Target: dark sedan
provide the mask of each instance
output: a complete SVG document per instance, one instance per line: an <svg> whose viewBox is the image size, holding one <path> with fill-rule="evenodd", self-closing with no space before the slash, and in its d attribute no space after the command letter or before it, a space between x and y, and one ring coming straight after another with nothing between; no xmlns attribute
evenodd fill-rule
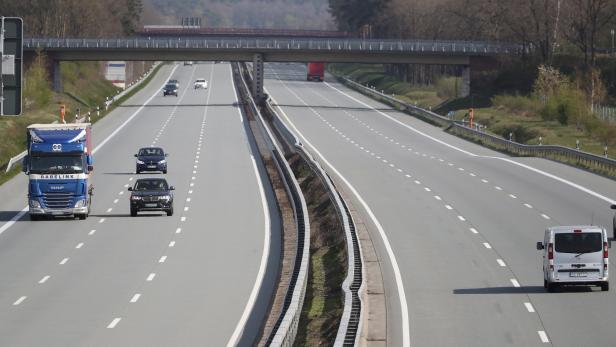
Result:
<svg viewBox="0 0 616 347"><path fill-rule="evenodd" d="M172 191L176 189L172 186L169 186L166 180L161 178L145 178L136 180L134 187L129 187L128 190L132 192L130 196L130 213L133 217L137 216L138 212L145 211L165 211L168 216L172 216L174 211L173 206L173 195Z"/></svg>
<svg viewBox="0 0 616 347"><path fill-rule="evenodd" d="M178 96L178 87L174 84L168 83L170 84L166 84L163 89L163 96L172 95Z"/></svg>
<svg viewBox="0 0 616 347"><path fill-rule="evenodd" d="M166 175L168 169L168 165L166 159L168 155L162 148L158 147L146 147L140 149L136 155L135 153L136 161L136 173L139 174L144 171L159 171Z"/></svg>

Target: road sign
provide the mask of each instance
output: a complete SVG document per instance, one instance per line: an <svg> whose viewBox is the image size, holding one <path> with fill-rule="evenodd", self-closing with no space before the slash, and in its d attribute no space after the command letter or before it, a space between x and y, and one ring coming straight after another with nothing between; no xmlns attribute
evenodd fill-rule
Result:
<svg viewBox="0 0 616 347"><path fill-rule="evenodd" d="M23 26L21 18L9 17L0 17L0 55L2 63L0 65L0 116L9 115L19 115L22 111L22 83L23 61Z"/></svg>

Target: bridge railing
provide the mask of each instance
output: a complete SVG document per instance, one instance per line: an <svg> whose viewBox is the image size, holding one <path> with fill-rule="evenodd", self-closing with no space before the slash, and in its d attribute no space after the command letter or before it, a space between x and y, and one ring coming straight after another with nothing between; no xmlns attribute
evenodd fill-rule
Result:
<svg viewBox="0 0 616 347"><path fill-rule="evenodd" d="M215 38L195 38L180 37L176 38L103 38L99 39L73 38L30 38L24 40L24 49L55 49L59 50L80 49L86 50L105 49L209 49L225 50L254 49L262 51L273 50L342 51L394 52L413 53L448 54L479 55L512 54L520 54L524 52L525 48L519 45L502 43L463 41L435 41L419 40L365 39L305 38L278 38L256 37L234 38L225 37Z"/></svg>
<svg viewBox="0 0 616 347"><path fill-rule="evenodd" d="M401 101L393 97L362 85L347 78L341 78L342 82L353 89L400 110L439 126L446 127L448 131L491 148L519 156L528 156L545 158L568 164L572 164L603 175L616 177L616 160L602 156L567 147L555 145L528 145L519 143L479 130L471 128L435 113Z"/></svg>

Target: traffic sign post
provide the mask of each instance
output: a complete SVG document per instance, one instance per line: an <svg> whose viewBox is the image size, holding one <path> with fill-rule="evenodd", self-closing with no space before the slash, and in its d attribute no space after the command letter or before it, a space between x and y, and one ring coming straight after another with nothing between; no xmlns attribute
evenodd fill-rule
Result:
<svg viewBox="0 0 616 347"><path fill-rule="evenodd" d="M23 61L23 23L21 18L11 17L0 17L0 58L1 62L0 67L0 116L10 115L15 116L20 115L22 111L22 83Z"/></svg>

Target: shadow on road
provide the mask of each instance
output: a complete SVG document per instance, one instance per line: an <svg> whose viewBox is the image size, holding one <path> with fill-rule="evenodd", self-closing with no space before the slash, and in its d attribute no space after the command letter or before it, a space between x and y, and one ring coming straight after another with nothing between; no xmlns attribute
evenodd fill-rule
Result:
<svg viewBox="0 0 616 347"><path fill-rule="evenodd" d="M125 104L116 106L122 108L139 107L149 108L156 107L167 107L172 108L179 107L177 108L190 107L238 107L238 102L232 102L234 103L216 104L160 104L149 104L145 105L141 104Z"/></svg>
<svg viewBox="0 0 616 347"><path fill-rule="evenodd" d="M553 293L548 293L543 286L536 286L514 287L509 286L507 287L497 287L475 288L454 289L452 294L555 294ZM594 288L599 288L597 287L581 285L579 286L562 286L556 289L556 293L577 293L592 292Z"/></svg>
<svg viewBox="0 0 616 347"><path fill-rule="evenodd" d="M338 110L361 111L372 112L376 110L383 112L400 112L392 108L379 108L357 107L336 106L326 105L306 105L284 104L272 104L273 107L296 108L302 108L323 109Z"/></svg>
<svg viewBox="0 0 616 347"><path fill-rule="evenodd" d="M0 211L0 222L7 222L13 219L16 215L20 213L22 211ZM28 220L28 215L27 213L25 214L19 219L21 220Z"/></svg>
<svg viewBox="0 0 616 347"><path fill-rule="evenodd" d="M133 172L105 172L102 174L107 175L134 175L137 173Z"/></svg>
<svg viewBox="0 0 616 347"><path fill-rule="evenodd" d="M109 218L120 218L131 217L129 213L123 214L117 213L119 214L90 214L90 217ZM145 214L141 213L134 218L143 217L160 217L167 216L166 213L149 213Z"/></svg>

